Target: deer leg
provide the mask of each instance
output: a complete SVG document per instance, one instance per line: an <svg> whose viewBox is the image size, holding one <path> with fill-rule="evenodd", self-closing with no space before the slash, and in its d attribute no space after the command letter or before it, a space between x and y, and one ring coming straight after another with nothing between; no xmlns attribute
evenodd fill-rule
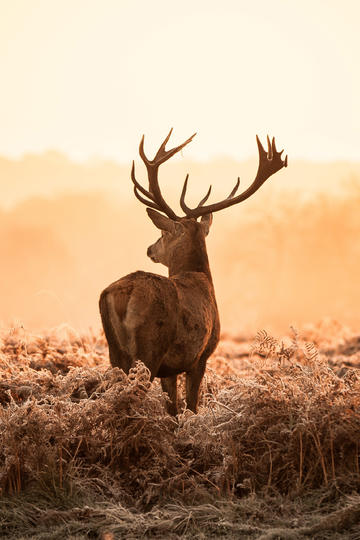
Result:
<svg viewBox="0 0 360 540"><path fill-rule="evenodd" d="M171 401L171 402L167 404L167 408L169 415L176 416L178 412L177 407L177 375L170 376L172 377L161 378L161 382L162 390L167 393Z"/></svg>
<svg viewBox="0 0 360 540"><path fill-rule="evenodd" d="M111 346L109 343L109 353L110 363L112 367L118 367L124 371L124 373L128 374L131 367L133 363L131 358L126 351L121 350L116 346Z"/></svg>
<svg viewBox="0 0 360 540"><path fill-rule="evenodd" d="M101 295L99 303L101 316L104 330L108 345L110 362L112 367L117 367L123 370L127 375L133 363L132 358L127 349L127 336L121 318L114 310L113 300L104 291Z"/></svg>
<svg viewBox="0 0 360 540"><path fill-rule="evenodd" d="M207 357L203 362L201 358L194 368L194 369L186 373L186 392L187 408L194 412L196 415L197 411L198 401L199 389L205 370Z"/></svg>

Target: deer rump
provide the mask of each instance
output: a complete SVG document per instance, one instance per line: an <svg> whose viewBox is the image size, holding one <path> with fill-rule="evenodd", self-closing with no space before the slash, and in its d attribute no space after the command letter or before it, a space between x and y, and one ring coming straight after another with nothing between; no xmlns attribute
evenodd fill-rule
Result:
<svg viewBox="0 0 360 540"><path fill-rule="evenodd" d="M105 334L108 341L111 365L122 369L126 374L137 360L141 360L151 372L151 380L155 377L165 378L184 372L190 372L196 370L198 362L204 362L214 350L218 342L220 330L216 305L213 301L213 293L208 280L202 272L189 272L169 278L150 273L139 271L124 277L108 286L102 293L100 299L100 311Z"/></svg>

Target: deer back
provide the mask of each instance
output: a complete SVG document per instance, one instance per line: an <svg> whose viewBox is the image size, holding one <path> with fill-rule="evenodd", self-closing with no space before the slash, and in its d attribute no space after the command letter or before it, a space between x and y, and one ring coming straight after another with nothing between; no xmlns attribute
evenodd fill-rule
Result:
<svg viewBox="0 0 360 540"><path fill-rule="evenodd" d="M185 272L184 274L168 278L154 274L139 271L126 276L107 287L100 296L100 309L105 334L123 354L114 365L124 369L124 355L132 365L135 359L142 359L154 376L165 376L158 373L161 366L163 373L178 373L189 370L194 363L208 346L210 341L216 346L219 333L219 321L215 297L212 285L202 272Z"/></svg>

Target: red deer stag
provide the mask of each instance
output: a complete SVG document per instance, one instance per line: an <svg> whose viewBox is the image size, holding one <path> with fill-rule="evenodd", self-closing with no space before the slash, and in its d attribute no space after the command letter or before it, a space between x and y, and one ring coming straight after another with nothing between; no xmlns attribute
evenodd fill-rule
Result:
<svg viewBox="0 0 360 540"><path fill-rule="evenodd" d="M158 179L158 170L160 166L189 143L195 134L180 145L170 150L164 149L171 135L172 129L151 161L147 158L144 151L144 136L140 142L139 153L147 169L149 188L145 189L136 179L134 161L132 165L131 177L137 199L146 205L148 215L156 227L161 230L161 237L146 252L152 261L161 263L168 267L169 278L138 270L109 285L100 295L100 312L109 350L111 366L122 368L126 374L139 358L150 370L151 378L157 377L161 378L162 389L170 396L169 414L177 415L177 375L186 372L186 398L188 408L196 414L200 382L203 377L207 360L215 349L219 340L220 326L218 311L205 242L212 220L212 213L241 202L254 194L269 177L287 165L287 155L283 161L275 145L275 140L267 138L268 148L266 152L258 138L259 164L255 180L245 191L235 196L239 185L239 179L228 197L218 203L205 205L210 195L211 187L196 208L191 209L185 203L188 175L185 180L179 204L186 215L179 218L168 205L161 194Z"/></svg>

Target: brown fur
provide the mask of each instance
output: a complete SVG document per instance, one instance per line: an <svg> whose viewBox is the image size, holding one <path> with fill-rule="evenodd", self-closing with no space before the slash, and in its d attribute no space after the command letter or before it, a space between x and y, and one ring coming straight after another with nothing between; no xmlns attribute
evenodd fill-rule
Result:
<svg viewBox="0 0 360 540"><path fill-rule="evenodd" d="M144 153L144 135L140 141L139 152L148 172L149 189L145 189L136 179L134 161L131 173L135 196L148 207L147 212L156 227L162 230L162 237L148 249L148 256L155 262L160 262L169 268L169 279L149 273L137 272L126 276L105 289L100 298L100 312L109 347L111 365L120 367L127 373L136 360L141 360L149 368L152 378L161 377L163 390L168 393L171 401L169 412L175 415L177 411L176 378L179 373L186 372L186 396L188 408L196 413L199 389L208 358L214 350L219 340L220 325L213 284L206 250L205 239L212 222L212 213L243 201L255 193L270 176L287 165L287 156L281 160L282 151L277 151L274 139L267 138L269 150L265 151L258 137L259 167L254 181L246 190L235 197L240 182L239 177L234 188L226 199L214 204L205 205L212 188L193 210L185 204L188 175L185 180L179 204L186 215L183 219L176 215L163 198L158 181L158 168L166 161L191 142L195 134L180 145L170 150L166 150L166 145L171 135L171 129L153 159L149 160ZM201 222L196 221L201 215Z"/></svg>
<svg viewBox="0 0 360 540"><path fill-rule="evenodd" d="M218 343L220 329L219 318L205 244L205 234L208 230L208 223L199 223L192 219L185 219L177 223L172 227L167 218L153 211L148 213L156 225L168 228L159 241L148 249L149 256L158 262L162 262L169 267L169 278L139 271L128 275L108 286L102 293L100 299L100 310L103 324L109 347L111 365L121 368L127 373L136 360L141 360L149 368L152 378L159 376L162 380L162 387L168 393L171 400L169 411L174 416L177 412L176 378L179 373L186 372L186 396L188 408L197 413L197 407L199 388L206 366L206 362Z"/></svg>

